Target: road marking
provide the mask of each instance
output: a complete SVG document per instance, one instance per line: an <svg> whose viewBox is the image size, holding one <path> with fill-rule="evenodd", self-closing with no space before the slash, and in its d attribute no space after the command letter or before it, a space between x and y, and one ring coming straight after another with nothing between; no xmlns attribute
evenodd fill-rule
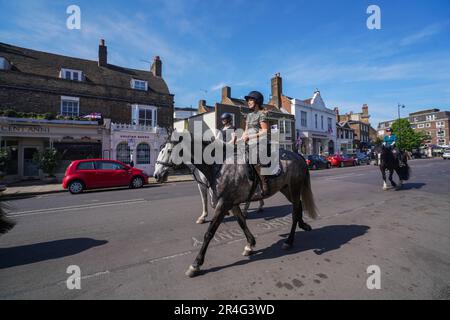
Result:
<svg viewBox="0 0 450 320"><path fill-rule="evenodd" d="M20 216L24 216L40 214L57 212L62 211L74 211L86 209L91 209L119 205L125 205L138 203L142 202L146 202L149 200L141 199L132 199L130 200L126 200L107 202L103 203L89 204L85 204L74 206L51 208L35 210L25 211L12 213L8 213L8 216L15 217Z"/></svg>

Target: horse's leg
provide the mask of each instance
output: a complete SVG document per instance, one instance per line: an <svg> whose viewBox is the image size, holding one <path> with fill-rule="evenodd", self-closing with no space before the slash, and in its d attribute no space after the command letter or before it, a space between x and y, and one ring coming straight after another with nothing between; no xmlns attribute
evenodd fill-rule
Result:
<svg viewBox="0 0 450 320"><path fill-rule="evenodd" d="M225 206L223 201L224 200L220 199L217 204L214 217L211 222L204 236L204 240L201 249L193 263L186 272L186 275L190 277L194 277L199 271L204 262L204 258L209 244L223 219L226 213L231 209L229 205Z"/></svg>
<svg viewBox="0 0 450 320"><path fill-rule="evenodd" d="M297 196L296 194L291 192L290 188L286 187L281 190L280 190L285 196L292 204L293 206L292 219L292 223L290 232L287 240L283 243L282 248L282 249L286 250L291 248L293 244L295 235L295 232L297 225L298 222L300 227L299 214L299 206L301 209L301 205L300 196L301 192L299 192ZM303 226L304 222L302 221L301 221ZM299 191L300 191L300 189L295 189Z"/></svg>
<svg viewBox="0 0 450 320"><path fill-rule="evenodd" d="M397 186L393 179L393 175L394 169L389 169L389 180L392 186L395 187Z"/></svg>
<svg viewBox="0 0 450 320"><path fill-rule="evenodd" d="M247 201L244 205L244 210L243 208L242 212L243 215L246 219L248 211L250 205L250 201Z"/></svg>
<svg viewBox="0 0 450 320"><path fill-rule="evenodd" d="M257 212L262 212L264 209L263 210L264 202L262 199L259 201L259 206L257 210Z"/></svg>
<svg viewBox="0 0 450 320"><path fill-rule="evenodd" d="M208 215L207 190L206 186L202 185L203 184L198 184L198 186L200 193L202 204L202 208L203 208L201 216L197 219L196 223L198 224L202 224L204 223L207 216Z"/></svg>
<svg viewBox="0 0 450 320"><path fill-rule="evenodd" d="M232 209L233 214L235 215L237 219L239 224L245 235L247 240L247 245L246 245L242 254L245 256L249 256L253 251L254 245L255 247L256 242L254 237L248 228L244 217L239 206L234 206Z"/></svg>
<svg viewBox="0 0 450 320"><path fill-rule="evenodd" d="M384 166L380 166L381 174L382 172L383 186L383 190L387 190L388 188L386 182L386 174Z"/></svg>

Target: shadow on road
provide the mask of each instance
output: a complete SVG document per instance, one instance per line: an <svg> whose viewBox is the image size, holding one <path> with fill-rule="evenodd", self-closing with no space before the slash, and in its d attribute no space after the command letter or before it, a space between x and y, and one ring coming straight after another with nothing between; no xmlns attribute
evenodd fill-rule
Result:
<svg viewBox="0 0 450 320"><path fill-rule="evenodd" d="M74 238L72 239L68 239L45 242L28 245L6 248L0 248L0 269L3 269L18 266L30 264L38 262L60 258L77 254L94 247L106 244L109 241L103 240L97 240L89 238Z"/></svg>
<svg viewBox="0 0 450 320"><path fill-rule="evenodd" d="M241 260L228 265L215 267L207 270L201 270L199 274L204 274L219 271L226 268L237 266L245 265L254 261L274 259L289 255L296 254L304 251L313 250L317 255L321 255L327 252L339 249L342 246L349 242L353 239L362 236L366 234L370 228L369 226L359 225L336 225L332 226L327 226L314 230L310 232L298 231L296 233L294 245L290 250L284 250L281 248L286 239L282 239L269 247L256 251L247 259ZM287 238L288 234L282 234L282 236Z"/></svg>
<svg viewBox="0 0 450 320"><path fill-rule="evenodd" d="M396 191L410 190L413 189L421 189L424 185L425 187L426 183L404 183L402 187L401 188L397 188Z"/></svg>
<svg viewBox="0 0 450 320"><path fill-rule="evenodd" d="M292 214L292 204L287 204L289 205L284 205L268 207L264 207L263 211L257 213L257 209L249 209L247 215L246 220L258 219L271 220L276 218L280 218ZM236 217L230 215L225 217L223 221L226 222L237 221ZM209 223L212 220L206 220L205 222Z"/></svg>

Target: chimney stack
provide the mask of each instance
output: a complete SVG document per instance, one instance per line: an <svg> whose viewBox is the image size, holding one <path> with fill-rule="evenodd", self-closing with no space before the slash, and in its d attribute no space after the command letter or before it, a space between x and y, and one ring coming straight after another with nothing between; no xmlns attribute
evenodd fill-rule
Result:
<svg viewBox="0 0 450 320"><path fill-rule="evenodd" d="M281 99L282 93L282 79L280 75L280 73L276 73L274 77L271 80L271 90L272 100L277 108L281 110L282 103Z"/></svg>
<svg viewBox="0 0 450 320"><path fill-rule="evenodd" d="M368 116L368 105L366 104L364 104L362 108L362 112L364 116Z"/></svg>
<svg viewBox="0 0 450 320"><path fill-rule="evenodd" d="M339 109L340 108L336 107L334 109L335 114L338 115L339 115Z"/></svg>
<svg viewBox="0 0 450 320"><path fill-rule="evenodd" d="M222 89L222 103L224 103L224 100L227 98L231 98L231 88L228 86L224 86Z"/></svg>
<svg viewBox="0 0 450 320"><path fill-rule="evenodd" d="M108 63L107 62L107 47L105 44L105 40L101 38L99 46L98 61L98 66L105 67L107 67Z"/></svg>
<svg viewBox="0 0 450 320"><path fill-rule="evenodd" d="M156 56L154 59L153 63L151 67L151 72L152 72L154 76L158 77L162 77L162 62L159 56Z"/></svg>

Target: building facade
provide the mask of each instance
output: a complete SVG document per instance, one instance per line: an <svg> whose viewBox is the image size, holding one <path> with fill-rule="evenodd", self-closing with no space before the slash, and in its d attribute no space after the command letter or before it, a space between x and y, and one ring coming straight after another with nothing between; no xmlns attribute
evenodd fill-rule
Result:
<svg viewBox="0 0 450 320"><path fill-rule="evenodd" d="M304 154L316 154L333 155L337 150L336 137L336 115L334 111L327 108L318 90L317 89L311 99L306 100L296 99L291 100L290 112L295 116L296 122L296 138L299 151Z"/></svg>
<svg viewBox="0 0 450 320"><path fill-rule="evenodd" d="M356 113L350 112L343 115L339 114L339 108L334 109L337 115L338 121L339 123L346 122L353 129L354 133L354 151L366 151L371 146L373 142L374 132L370 124L369 106L365 103L362 107L362 113Z"/></svg>
<svg viewBox="0 0 450 320"><path fill-rule="evenodd" d="M423 132L428 138L423 142L425 147L434 145L439 146L450 146L450 111L441 111L435 108L411 113L409 115L406 119L410 122L412 129L416 132ZM388 121L380 122L378 125L377 132L379 137L384 137L386 128L391 127L396 120L390 120Z"/></svg>
<svg viewBox="0 0 450 320"><path fill-rule="evenodd" d="M271 130L277 130L279 134L280 139L279 143L281 148L292 151L296 150L295 137L295 117L281 108L281 103L277 104L275 97L282 96L281 78L278 73L274 78L271 79L272 85L272 95L268 102L262 106L267 111L267 117ZM214 117L215 128L219 129L221 126L220 116L225 112L233 114L233 122L236 127L245 129L246 115L251 112L245 100L237 98L231 97L231 88L227 86L222 88L221 101L214 106L208 106L204 100L200 100L198 108L198 114L214 112L215 116L209 115L206 117Z"/></svg>
<svg viewBox="0 0 450 320"><path fill-rule="evenodd" d="M114 147L109 144L117 138L107 136L115 133L104 124L116 123L149 128L171 127L173 123L173 97L162 77L162 60L156 56L149 71L145 71L125 68L108 63L107 48L103 39L98 48L98 61L93 61L58 55L0 43L0 87L1 146L17 150L17 154L11 153L18 161L18 168L10 174L22 179L38 177L34 165L30 160L35 152L44 148L52 147L58 150L63 156L60 172L65 170L64 165L77 158L94 157L114 157ZM82 121L91 118L96 121ZM141 128L136 134L142 133Z"/></svg>
<svg viewBox="0 0 450 320"><path fill-rule="evenodd" d="M348 122L341 122L336 124L337 130L337 137L336 142L338 150L337 151L341 154L349 154L354 153L354 131L351 127Z"/></svg>

